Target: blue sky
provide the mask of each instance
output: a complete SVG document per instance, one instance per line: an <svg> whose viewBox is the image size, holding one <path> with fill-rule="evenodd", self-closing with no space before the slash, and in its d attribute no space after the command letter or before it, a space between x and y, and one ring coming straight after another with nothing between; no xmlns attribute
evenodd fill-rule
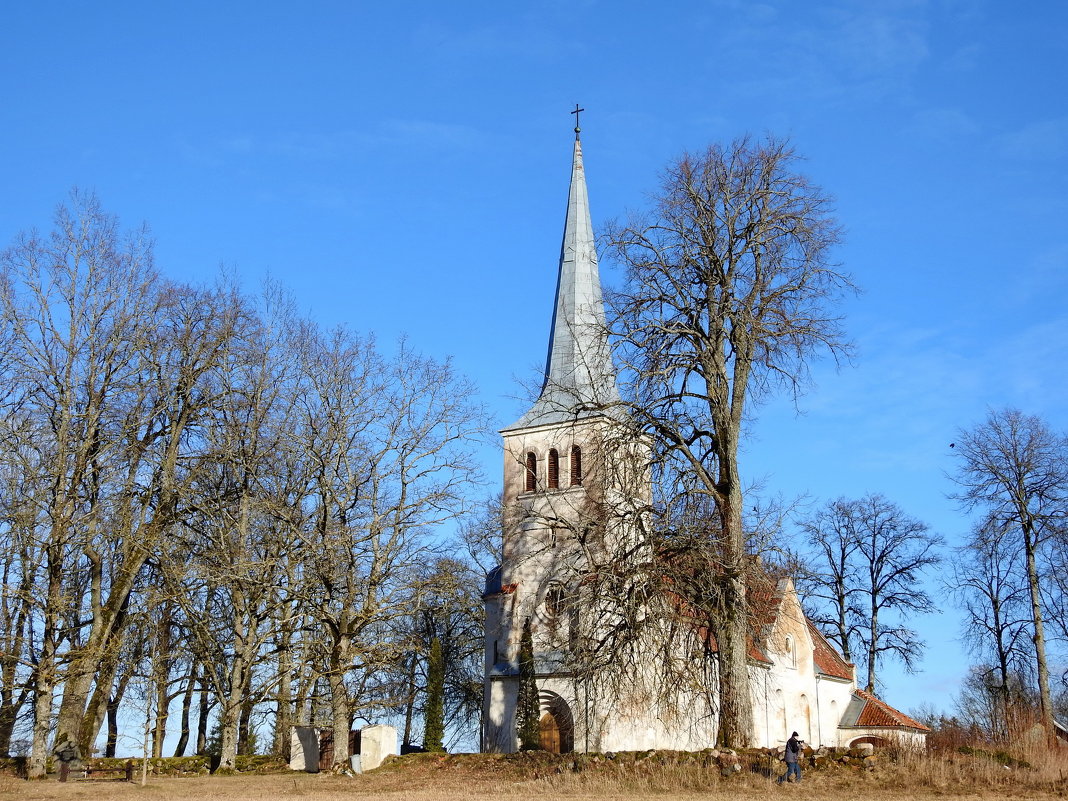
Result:
<svg viewBox="0 0 1068 801"><path fill-rule="evenodd" d="M884 2L462 2L44 2L9 4L0 31L0 244L31 225L47 229L53 209L74 185L91 190L129 226L146 220L155 232L159 268L172 277L209 282L223 265L252 288L267 274L290 286L300 308L326 326L343 323L389 342L405 332L418 348L454 360L477 384L502 425L523 412L514 376L529 376L544 355L567 188L573 106L582 103L584 152L595 224L641 206L661 167L679 153L748 132L791 137L811 178L834 196L847 239L837 255L865 292L845 308L859 354L853 366L820 365L799 413L786 401L765 406L754 421L742 468L772 491L818 501L879 491L953 541L968 527L947 496L954 430L981 420L987 408L1014 405L1068 429L1068 384L1064 369L1068 251L1068 90L1068 3L947 0ZM919 623L930 649L918 677L885 670L887 700L909 710L928 700L945 707L968 663L957 640L960 620L949 610ZM486 474L496 482L500 455L486 450ZM619 277L604 263L606 285Z"/></svg>

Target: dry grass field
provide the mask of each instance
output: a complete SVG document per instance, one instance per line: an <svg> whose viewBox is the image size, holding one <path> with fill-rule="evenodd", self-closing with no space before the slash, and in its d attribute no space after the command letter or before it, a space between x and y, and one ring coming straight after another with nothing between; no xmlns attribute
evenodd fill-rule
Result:
<svg viewBox="0 0 1068 801"><path fill-rule="evenodd" d="M0 776L0 801L60 799L111 801L118 799L258 801L299 798L303 801L342 801L346 799L394 799L408 801L501 801L531 799L538 801L601 799L625 801L660 799L675 801L705 801L793 799L799 801L879 801L883 799L1060 799L1068 795L1068 759L1060 755L1035 756L1031 768L1005 768L986 759L918 756L883 763L873 770L828 769L807 771L802 784L780 786L762 774L746 772L724 779L716 769L690 764L681 765L633 764L608 770L589 769L574 773L565 758L520 760L475 756L405 758L370 774L354 777L297 773L186 778L150 778L145 786L112 781L31 782Z"/></svg>

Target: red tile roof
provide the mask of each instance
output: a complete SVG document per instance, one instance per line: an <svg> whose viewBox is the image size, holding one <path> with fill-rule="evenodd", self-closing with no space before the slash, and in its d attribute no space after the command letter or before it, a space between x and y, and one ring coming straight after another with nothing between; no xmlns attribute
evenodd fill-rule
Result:
<svg viewBox="0 0 1068 801"><path fill-rule="evenodd" d="M931 731L928 727L897 710L877 698L872 694L858 688L854 691L854 695L866 702L859 716L855 725L859 727L877 727L900 726L912 728L922 731Z"/></svg>
<svg viewBox="0 0 1068 801"><path fill-rule="evenodd" d="M851 681L853 677L853 665L845 660L812 622L806 618L806 622L813 642L813 659L816 669L822 674Z"/></svg>
<svg viewBox="0 0 1068 801"><path fill-rule="evenodd" d="M772 664L771 660L756 646L751 635L747 634L747 654L749 659L766 664ZM700 625L696 627L697 636L706 642L710 650L714 653L718 653L718 645L715 636L707 626Z"/></svg>

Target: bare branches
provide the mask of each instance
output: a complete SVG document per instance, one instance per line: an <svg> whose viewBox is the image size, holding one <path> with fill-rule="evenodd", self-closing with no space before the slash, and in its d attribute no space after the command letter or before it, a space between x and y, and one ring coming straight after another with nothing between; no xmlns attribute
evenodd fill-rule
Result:
<svg viewBox="0 0 1068 801"><path fill-rule="evenodd" d="M743 424L757 402L779 388L796 396L808 380L808 361L822 351L838 358L849 354L836 305L841 295L854 289L848 277L837 271L831 252L841 236L826 194L793 169L797 158L786 142L772 139L756 142L744 137L727 147L715 145L699 155L685 155L667 167L649 213L608 229L606 243L627 272L626 287L610 297L613 330L627 381L628 412L652 442L660 490L668 509L693 494L707 496L715 506L708 535L718 542L724 613L714 620L724 697L721 742L744 746L751 730L746 693L746 536L743 517L743 486L737 457Z"/></svg>
<svg viewBox="0 0 1068 801"><path fill-rule="evenodd" d="M814 602L814 620L849 661L860 656L866 668L868 692L875 692L878 665L888 657L899 660L909 672L915 670L925 645L905 623L911 615L935 610L933 599L921 588L924 575L940 563L941 538L928 533L927 525L911 517L881 495L869 495L859 500L838 499L801 524L815 557L813 570L801 580L810 602Z"/></svg>
<svg viewBox="0 0 1068 801"><path fill-rule="evenodd" d="M159 751L178 669L187 711L197 688L201 693L201 729L206 728L209 707L218 704L224 768L248 742L253 706L270 697L277 702L277 726L304 716L310 684L329 678L336 724L348 730L354 710L385 709L396 700L377 693L402 646L393 623L407 613L420 562L441 527L467 511L475 473L471 444L484 432L484 415L468 382L447 362L424 357L403 342L389 359L369 340L340 331L325 335L295 316L283 293L268 285L258 304L227 283L200 289L169 282L155 272L147 230L124 233L92 196L75 194L48 235L24 234L0 258L0 554L4 557L0 602L0 749L11 739L12 720L34 716L31 772L43 773L52 729L87 754L106 713L112 722L135 663L152 650L158 712L154 750ZM143 606L166 592L168 624L154 635ZM58 717L51 707L56 692L62 692ZM155 649L142 641L163 637Z"/></svg>
<svg viewBox="0 0 1068 801"><path fill-rule="evenodd" d="M966 510L978 509L984 514L983 537L976 541L981 549L1004 542L1009 551L1022 555L1022 568L1027 590L1031 633L1042 720L1048 736L1053 739L1053 706L1046 649L1045 617L1040 558L1050 555L1055 539L1064 537L1068 517L1068 438L1051 430L1044 420L1013 409L990 411L985 421L971 428L959 431L955 449L959 466L955 479L961 490L955 497Z"/></svg>

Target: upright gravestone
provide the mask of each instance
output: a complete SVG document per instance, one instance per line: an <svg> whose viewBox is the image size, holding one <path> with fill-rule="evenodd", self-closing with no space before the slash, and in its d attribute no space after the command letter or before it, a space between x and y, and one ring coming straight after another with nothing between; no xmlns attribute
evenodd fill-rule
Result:
<svg viewBox="0 0 1068 801"><path fill-rule="evenodd" d="M362 728L360 732L360 771L372 770L380 766L387 756L398 754L397 743L397 731L395 727L387 725L375 725Z"/></svg>
<svg viewBox="0 0 1068 801"><path fill-rule="evenodd" d="M317 772L319 768L319 757L318 732L314 727L306 726L294 726L291 732L291 756L289 765L292 770L300 770L308 772Z"/></svg>

